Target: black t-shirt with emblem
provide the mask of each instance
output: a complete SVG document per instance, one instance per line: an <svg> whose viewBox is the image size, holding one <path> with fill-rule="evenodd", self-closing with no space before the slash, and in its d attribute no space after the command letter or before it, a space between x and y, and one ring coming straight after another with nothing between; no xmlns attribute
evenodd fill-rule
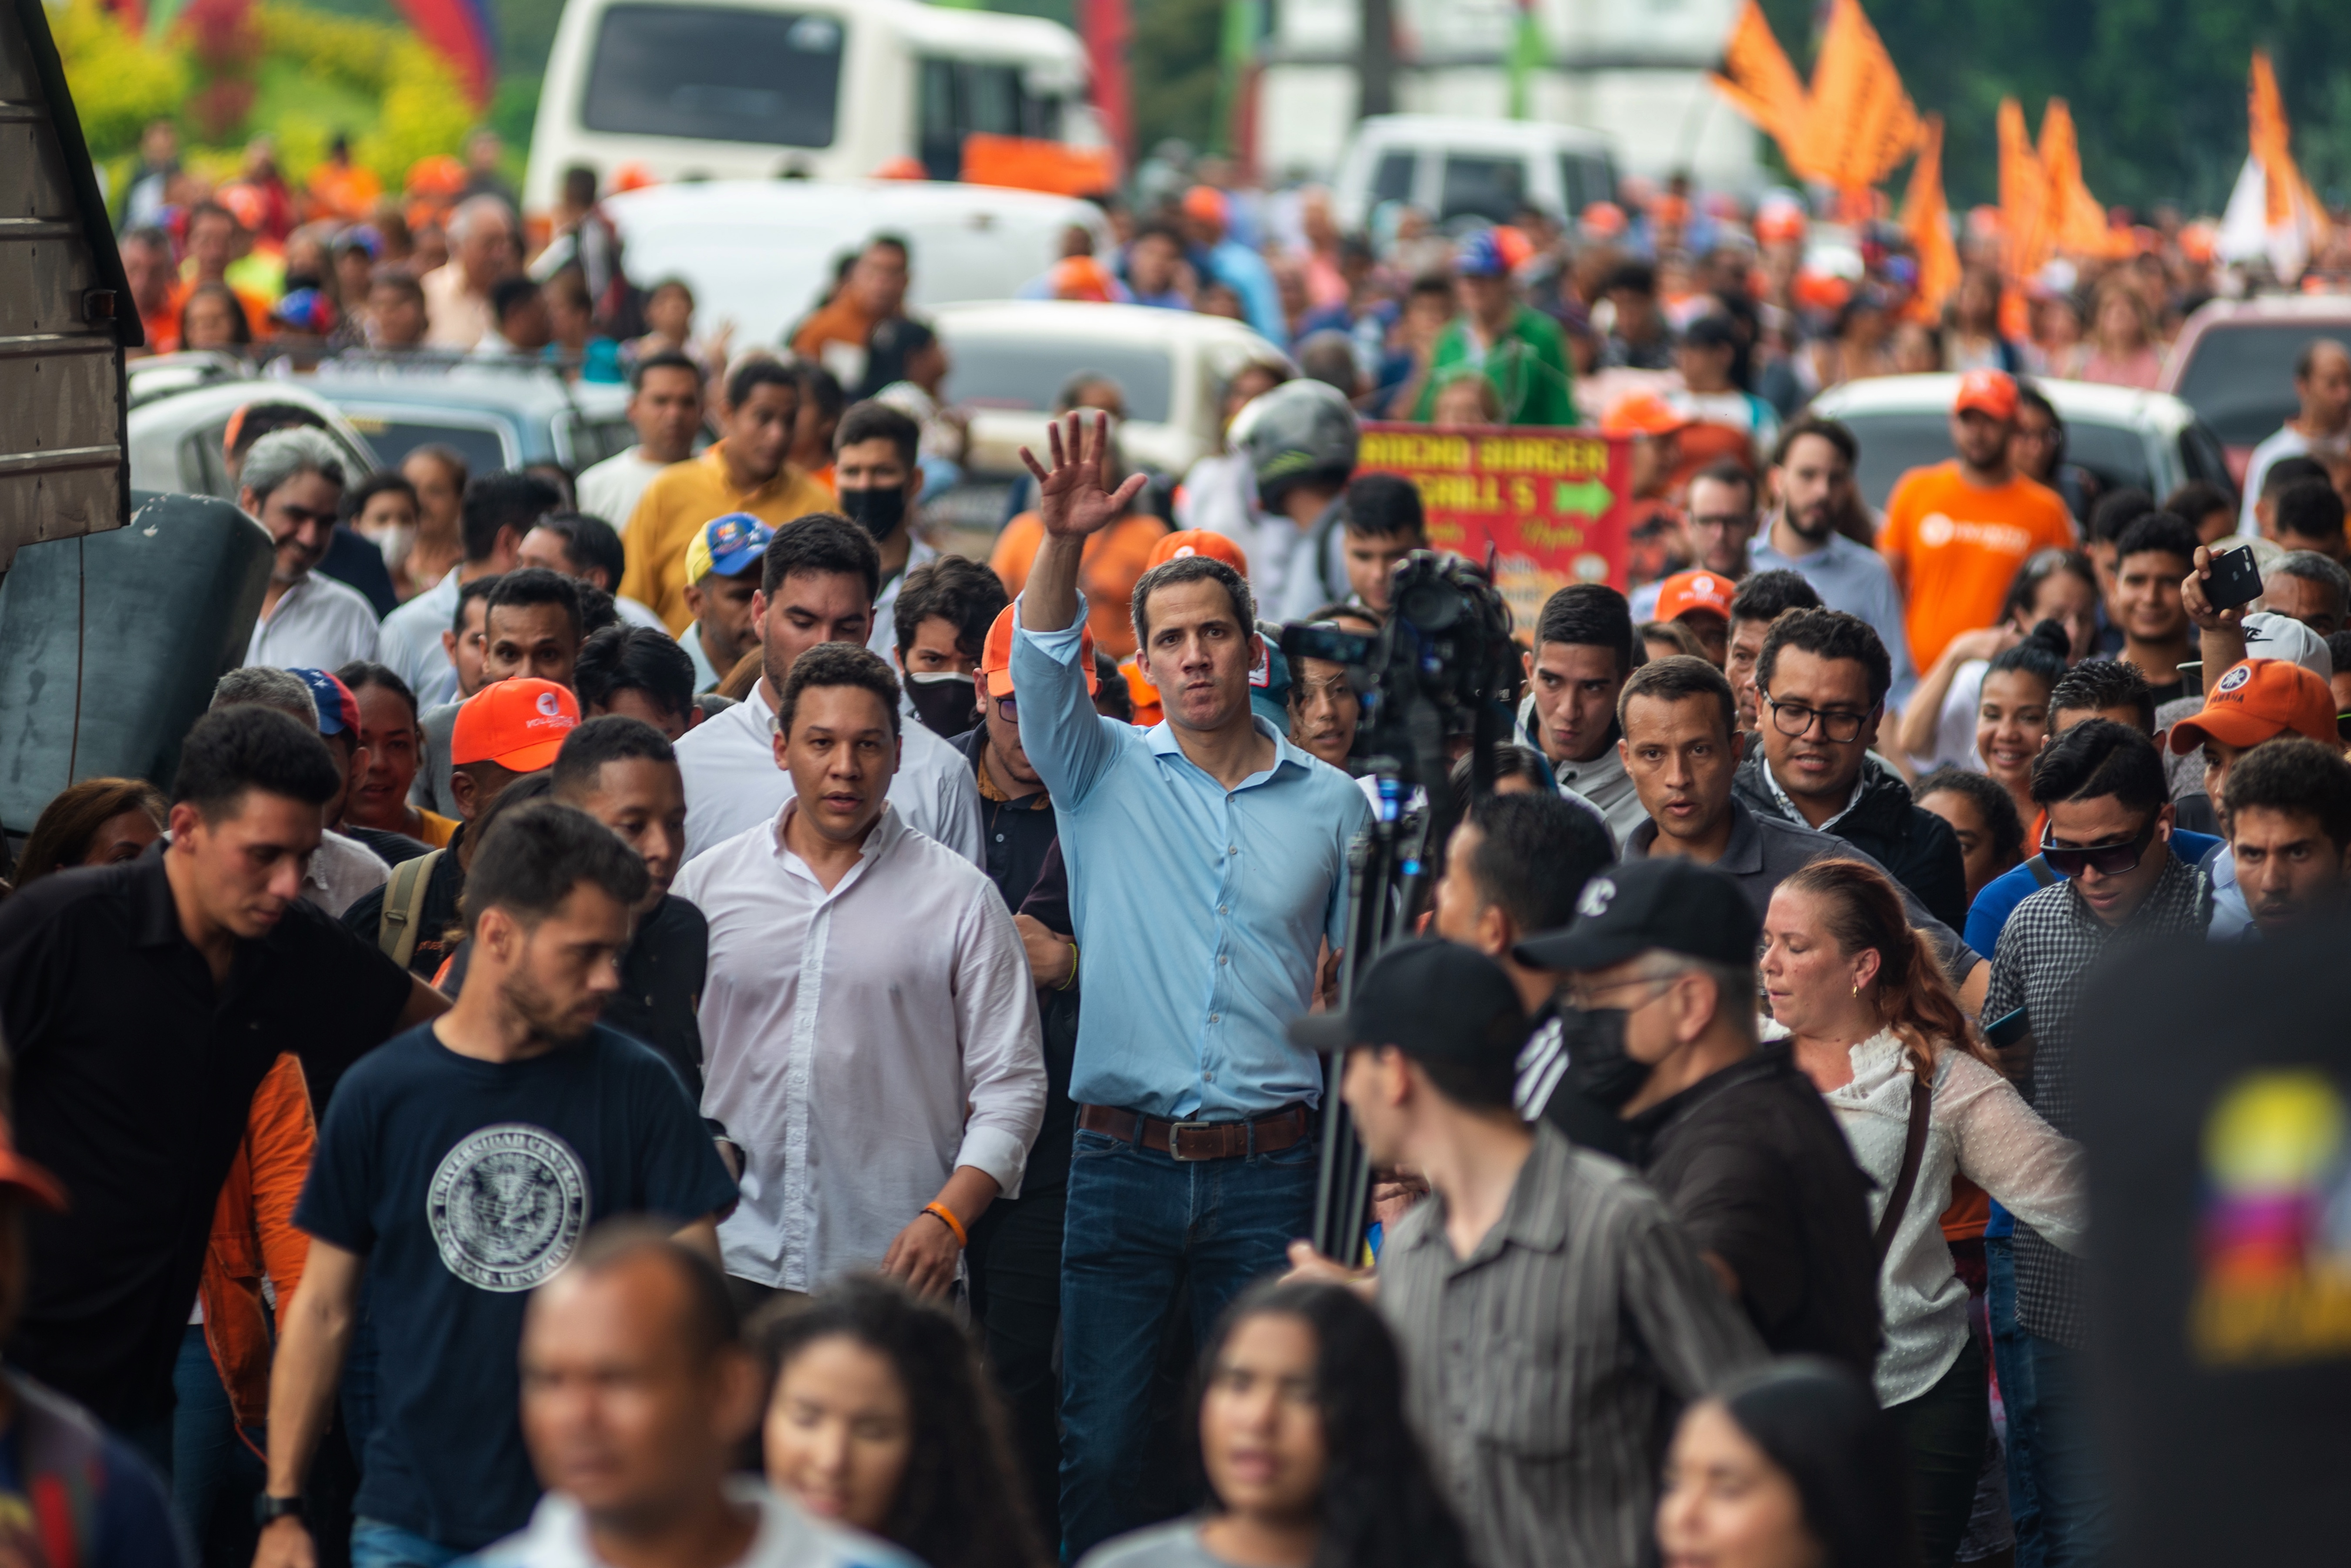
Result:
<svg viewBox="0 0 2351 1568"><path fill-rule="evenodd" d="M647 1047L601 1026L580 1042L524 1061L496 1064L448 1051L427 1024L391 1040L346 1074L320 1130L317 1157L294 1218L310 1235L367 1258L378 1348L378 1421L368 1441L357 1512L454 1548L475 1550L523 1527L538 1492L518 1426L517 1344L529 1291L568 1261L589 1227L620 1214L643 1213L677 1227L731 1204L737 1193L673 1070Z"/></svg>

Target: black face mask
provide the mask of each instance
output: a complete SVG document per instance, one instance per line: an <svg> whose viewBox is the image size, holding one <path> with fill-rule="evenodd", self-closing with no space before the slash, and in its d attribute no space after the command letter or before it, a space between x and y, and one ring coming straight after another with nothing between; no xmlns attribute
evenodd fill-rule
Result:
<svg viewBox="0 0 2351 1568"><path fill-rule="evenodd" d="M1640 1092L1654 1068L1629 1056L1625 1045L1629 1011L1622 1009L1582 1009L1562 1005L1558 1011L1562 1030L1562 1040L1569 1056L1569 1082L1583 1097L1614 1113Z"/></svg>
<svg viewBox="0 0 2351 1568"><path fill-rule="evenodd" d="M904 684L909 702L925 726L943 737L954 738L970 731L978 721L972 676L969 673L931 672L905 675Z"/></svg>
<svg viewBox="0 0 2351 1568"><path fill-rule="evenodd" d="M843 513L862 525L876 541L886 539L899 528L904 517L906 496L904 486L870 487L862 489L841 489L837 495Z"/></svg>

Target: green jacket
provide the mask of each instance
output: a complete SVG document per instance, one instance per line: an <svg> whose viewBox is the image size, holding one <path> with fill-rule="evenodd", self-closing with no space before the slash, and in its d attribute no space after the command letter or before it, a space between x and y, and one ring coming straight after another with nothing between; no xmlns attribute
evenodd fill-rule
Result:
<svg viewBox="0 0 2351 1568"><path fill-rule="evenodd" d="M1507 333L1489 349L1481 370L1500 394L1503 424L1533 426L1572 426L1578 423L1563 336L1555 321L1522 304L1518 307ZM1430 373L1416 405L1414 418L1424 422L1432 418L1437 393L1456 368L1474 365L1466 318L1458 318L1442 330L1434 347Z"/></svg>

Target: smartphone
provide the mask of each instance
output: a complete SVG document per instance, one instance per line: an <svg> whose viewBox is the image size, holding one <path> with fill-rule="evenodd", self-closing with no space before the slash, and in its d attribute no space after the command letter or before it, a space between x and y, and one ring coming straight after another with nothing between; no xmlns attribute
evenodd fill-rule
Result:
<svg viewBox="0 0 2351 1568"><path fill-rule="evenodd" d="M2030 1034L2029 1009L2019 1008L1985 1027L1983 1032L1988 1042L1997 1048L2004 1049L2013 1046Z"/></svg>
<svg viewBox="0 0 2351 1568"><path fill-rule="evenodd" d="M2262 594L2262 583L2253 553L2248 546L2213 552L2210 565L2210 575L2204 586L2206 596L2215 610L2226 610L2249 602Z"/></svg>

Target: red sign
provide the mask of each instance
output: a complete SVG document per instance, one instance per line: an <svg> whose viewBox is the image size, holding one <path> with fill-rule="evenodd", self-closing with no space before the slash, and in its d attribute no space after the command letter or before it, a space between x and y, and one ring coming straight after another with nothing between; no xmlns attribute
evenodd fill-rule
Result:
<svg viewBox="0 0 2351 1568"><path fill-rule="evenodd" d="M1358 472L1390 472L1412 480L1422 495L1431 545L1483 563L1490 545L1496 558L1496 580L1520 632L1531 631L1544 601L1557 589L1580 581L1627 586L1626 532L1623 504L1629 489L1629 440L1558 427L1437 430L1426 425L1381 423L1364 426Z"/></svg>

